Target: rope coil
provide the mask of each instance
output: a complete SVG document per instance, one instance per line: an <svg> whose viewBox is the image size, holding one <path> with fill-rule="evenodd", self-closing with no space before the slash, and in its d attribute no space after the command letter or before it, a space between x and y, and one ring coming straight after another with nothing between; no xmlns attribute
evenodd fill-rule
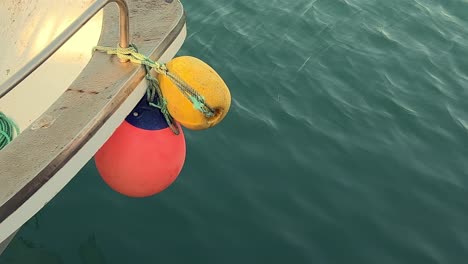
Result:
<svg viewBox="0 0 468 264"><path fill-rule="evenodd" d="M18 135L20 133L19 128L13 120L8 117L2 112L0 112L0 150L2 149L12 141L14 137Z"/></svg>
<svg viewBox="0 0 468 264"><path fill-rule="evenodd" d="M165 64L157 62L138 52L137 47L132 43L128 48L95 46L92 51L104 52L110 55L115 55L120 59L129 61L133 63L140 64L144 66L146 73L145 77L149 84L147 90L147 98L150 103L149 104L154 107L159 108L165 117L167 123L175 134L179 134L178 127L174 125L174 121L167 108L167 103L160 89L158 80L151 75L151 70L154 70L156 73L165 75L171 80L182 94L192 103L193 107L202 113L207 117L212 117L215 115L215 111L205 102L205 98L184 81L176 75L169 71ZM156 102L154 102L156 94L158 98Z"/></svg>

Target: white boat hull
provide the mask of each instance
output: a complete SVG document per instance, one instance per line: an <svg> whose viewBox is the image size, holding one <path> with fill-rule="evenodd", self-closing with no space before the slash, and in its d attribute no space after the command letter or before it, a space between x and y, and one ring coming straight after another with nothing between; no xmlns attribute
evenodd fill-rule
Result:
<svg viewBox="0 0 468 264"><path fill-rule="evenodd" d="M0 255L16 233L21 227L25 223L47 204L78 172L94 155L131 111L145 93L147 85L144 77L120 104L109 117L101 116L94 117L105 120L100 125L82 145L63 145L74 150L68 150L68 154L56 153L51 153L51 158L44 161L37 166L54 166L52 162L59 159L61 155L68 155L67 161L52 174L47 176L45 181L41 180L32 192L28 186L30 180L35 180L34 175L24 175L25 182L19 181L16 188L13 183L19 178L11 176L15 167L0 166L0 184L5 174L6 183L11 187L0 187ZM175 56L185 40L186 32L185 22L185 18L179 7L169 6L167 10L178 10L178 16L183 16L167 23L173 27L167 37L171 34L170 41L163 39L158 40L160 54L155 55L160 62L166 62ZM27 140L17 146L27 145L36 129L41 130L41 119L45 116L34 112L34 116L22 117L16 114L15 119L21 120L20 127L28 133ZM61 131L58 127L62 127L67 124L58 116L53 129ZM126 89L128 82L116 84L115 91ZM92 117L80 116L83 120L87 119L94 128L98 126ZM7 146L2 154L17 151L14 147ZM176 3L161 1L151 3L158 5L171 5ZM4 97L4 103L0 105L0 110L3 104L7 110L8 105L14 105ZM26 193L18 199L12 191L23 192ZM47 111L54 113L56 105L49 105ZM85 100L99 100L100 96L90 97ZM11 164L4 160L0 155L0 164ZM76 135L77 140L83 140L81 133ZM145 1L150 2L155 0L127 0L131 1ZM43 173L44 169L37 169L38 173ZM47 133L47 126L41 133ZM106 63L110 63L110 59L106 59ZM107 107L110 103L102 104ZM56 104L52 100L49 104ZM63 113L62 119L66 118ZM146 32L143 28L141 32ZM177 35L172 34L177 31ZM70 102L65 99L65 103ZM34 119L41 116L38 120Z"/></svg>

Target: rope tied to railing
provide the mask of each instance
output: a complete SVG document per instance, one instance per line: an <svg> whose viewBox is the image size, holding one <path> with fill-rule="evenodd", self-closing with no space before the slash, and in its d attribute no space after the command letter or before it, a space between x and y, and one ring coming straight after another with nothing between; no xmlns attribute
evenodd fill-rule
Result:
<svg viewBox="0 0 468 264"><path fill-rule="evenodd" d="M176 135L179 133L177 127L173 124L173 120L167 108L167 102L160 89L158 80L151 75L151 70L154 70L156 73L165 75L171 80L182 94L192 103L193 107L202 113L207 117L212 117L215 115L215 111L205 101L204 97L200 95L197 91L176 75L169 71L165 64L154 61L148 57L138 52L137 48L134 44L130 44L129 48L111 47L97 46L93 48L93 51L105 52L110 55L116 55L119 59L129 61L133 63L140 64L145 67L146 75L145 77L149 84L147 90L147 97L148 101L151 106L159 108L165 117L166 121ZM154 104L155 96L156 94L158 97L157 102Z"/></svg>

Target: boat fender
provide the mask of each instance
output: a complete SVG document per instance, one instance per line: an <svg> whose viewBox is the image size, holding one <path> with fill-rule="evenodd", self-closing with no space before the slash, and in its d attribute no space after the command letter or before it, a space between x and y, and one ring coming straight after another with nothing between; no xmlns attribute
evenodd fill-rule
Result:
<svg viewBox="0 0 468 264"><path fill-rule="evenodd" d="M144 96L134 109L103 146L98 151L95 155L95 163L101 177L113 190L130 197L147 197L161 192L171 185L175 180L182 169L185 160L186 150L184 135L180 125L176 123L180 131L179 136L173 133L159 109L148 105L147 96Z"/></svg>
<svg viewBox="0 0 468 264"><path fill-rule="evenodd" d="M226 116L230 107L231 101L230 91L222 78L218 75L214 69L204 62L197 58L189 56L181 56L173 59L165 65L170 75L164 74L159 74L158 78L163 96L167 101L167 108L172 117L185 127L194 130L200 130L215 126ZM181 87L180 83L187 89L184 94L180 91Z"/></svg>

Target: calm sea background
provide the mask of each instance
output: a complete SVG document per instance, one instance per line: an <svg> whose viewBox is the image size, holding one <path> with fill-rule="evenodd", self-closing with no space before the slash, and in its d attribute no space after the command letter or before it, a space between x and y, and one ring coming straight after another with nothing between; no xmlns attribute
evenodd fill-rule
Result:
<svg viewBox="0 0 468 264"><path fill-rule="evenodd" d="M204 132L186 131L187 155L185 166L177 181L162 194L146 199L129 199L110 190L99 177L93 161L89 162L65 189L34 218L24 226L0 259L0 263L74 263L78 264L163 263L367 263L372 264L399 263L468 263L468 0L282 0L184 0L188 19L188 38L179 54L199 57L214 67L230 87L233 99L231 111L221 125Z"/></svg>

